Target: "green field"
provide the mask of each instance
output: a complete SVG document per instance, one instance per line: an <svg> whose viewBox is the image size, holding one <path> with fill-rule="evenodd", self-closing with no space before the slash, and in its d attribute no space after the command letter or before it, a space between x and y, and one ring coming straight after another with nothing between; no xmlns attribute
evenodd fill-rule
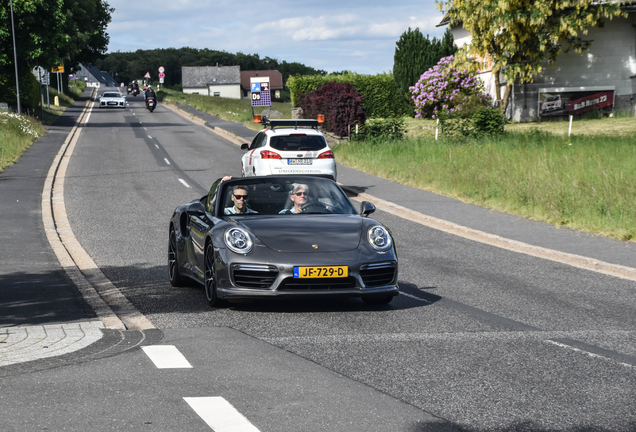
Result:
<svg viewBox="0 0 636 432"><path fill-rule="evenodd" d="M397 141L353 142L334 145L334 152L338 161L348 166L404 184L435 192L471 203L566 227L604 235L623 240L636 240L636 135L590 135L569 137L536 130L529 132L509 132L498 137L464 140L460 142L447 140L441 135L438 141L434 140L434 122L432 131L423 129L433 136L424 136ZM613 122L598 121L595 125L605 128ZM631 126L636 126L636 119L629 119Z"/></svg>
<svg viewBox="0 0 636 432"><path fill-rule="evenodd" d="M257 130L262 130L262 125L253 123L251 100L245 99L240 100L200 95L188 94L167 89L162 89L160 94L158 94L159 99L165 103L189 105L201 111L211 114L224 120L242 123L247 127ZM287 103L279 103L273 102L271 109L281 113L283 118L291 118L291 104ZM259 107L254 109L254 114L260 114L265 108Z"/></svg>

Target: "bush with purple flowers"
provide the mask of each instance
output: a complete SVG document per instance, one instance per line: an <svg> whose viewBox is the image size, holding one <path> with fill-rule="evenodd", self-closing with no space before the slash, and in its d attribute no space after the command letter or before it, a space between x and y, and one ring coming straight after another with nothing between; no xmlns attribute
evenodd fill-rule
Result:
<svg viewBox="0 0 636 432"><path fill-rule="evenodd" d="M449 56L441 59L435 66L424 73L416 84L410 88L415 106L416 118L461 117L470 116L475 109L491 105L491 97L485 93L482 81L473 75L467 70L458 70L452 64L454 56Z"/></svg>

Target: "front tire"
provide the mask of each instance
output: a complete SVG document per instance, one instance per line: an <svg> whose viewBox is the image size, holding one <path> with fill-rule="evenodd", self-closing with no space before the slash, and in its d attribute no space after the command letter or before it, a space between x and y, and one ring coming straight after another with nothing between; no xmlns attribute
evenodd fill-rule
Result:
<svg viewBox="0 0 636 432"><path fill-rule="evenodd" d="M204 285L205 294L209 304L212 307L221 307L224 302L218 298L216 288L216 278L214 264L214 248L211 242L206 245L206 250L204 258L204 270L205 274Z"/></svg>
<svg viewBox="0 0 636 432"><path fill-rule="evenodd" d="M179 270L177 250L177 246L176 233L173 227L170 231L169 240L168 258L169 274L169 278L170 282L173 287L181 287L185 285L183 279L180 274Z"/></svg>

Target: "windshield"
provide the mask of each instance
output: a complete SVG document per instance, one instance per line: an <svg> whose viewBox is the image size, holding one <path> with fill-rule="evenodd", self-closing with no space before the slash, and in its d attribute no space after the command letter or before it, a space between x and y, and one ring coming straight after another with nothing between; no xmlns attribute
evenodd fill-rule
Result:
<svg viewBox="0 0 636 432"><path fill-rule="evenodd" d="M319 135L308 135L300 133L301 134L293 134L285 136L274 136L270 138L270 147L271 147L277 150L286 151L304 151L319 150L325 148L327 145L324 137Z"/></svg>
<svg viewBox="0 0 636 432"><path fill-rule="evenodd" d="M111 98L115 98L120 97L122 96L118 93L104 93L103 97Z"/></svg>
<svg viewBox="0 0 636 432"><path fill-rule="evenodd" d="M257 215L285 215L294 214L300 216L307 214L357 214L346 195L335 182L319 177L306 177L284 176L284 178L246 179L237 182L233 181L222 190L223 204L221 211L224 215L242 215L246 216Z"/></svg>

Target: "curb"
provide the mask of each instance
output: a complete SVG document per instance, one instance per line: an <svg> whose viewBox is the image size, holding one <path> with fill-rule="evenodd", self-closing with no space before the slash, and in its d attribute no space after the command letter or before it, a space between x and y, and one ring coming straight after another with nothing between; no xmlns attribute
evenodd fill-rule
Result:
<svg viewBox="0 0 636 432"><path fill-rule="evenodd" d="M380 199L368 194L359 192L355 188L339 184L343 189L352 194L353 198L360 201L364 200L372 203L379 209L389 213L434 229L493 246L512 251L573 266L579 268L629 280L636 281L636 268L613 264L586 257L532 245L470 228L420 213L397 204Z"/></svg>
<svg viewBox="0 0 636 432"><path fill-rule="evenodd" d="M82 129L82 123L86 122L92 108L92 99L95 93L94 89L74 127L68 135L49 169L42 194L42 217L47 238L62 267L77 287L83 297L91 307L107 329L126 330L143 330L155 328L149 320L137 310L110 280L105 276L76 239L69 223L64 204L64 180L69 161ZM119 313L114 313L113 308Z"/></svg>

